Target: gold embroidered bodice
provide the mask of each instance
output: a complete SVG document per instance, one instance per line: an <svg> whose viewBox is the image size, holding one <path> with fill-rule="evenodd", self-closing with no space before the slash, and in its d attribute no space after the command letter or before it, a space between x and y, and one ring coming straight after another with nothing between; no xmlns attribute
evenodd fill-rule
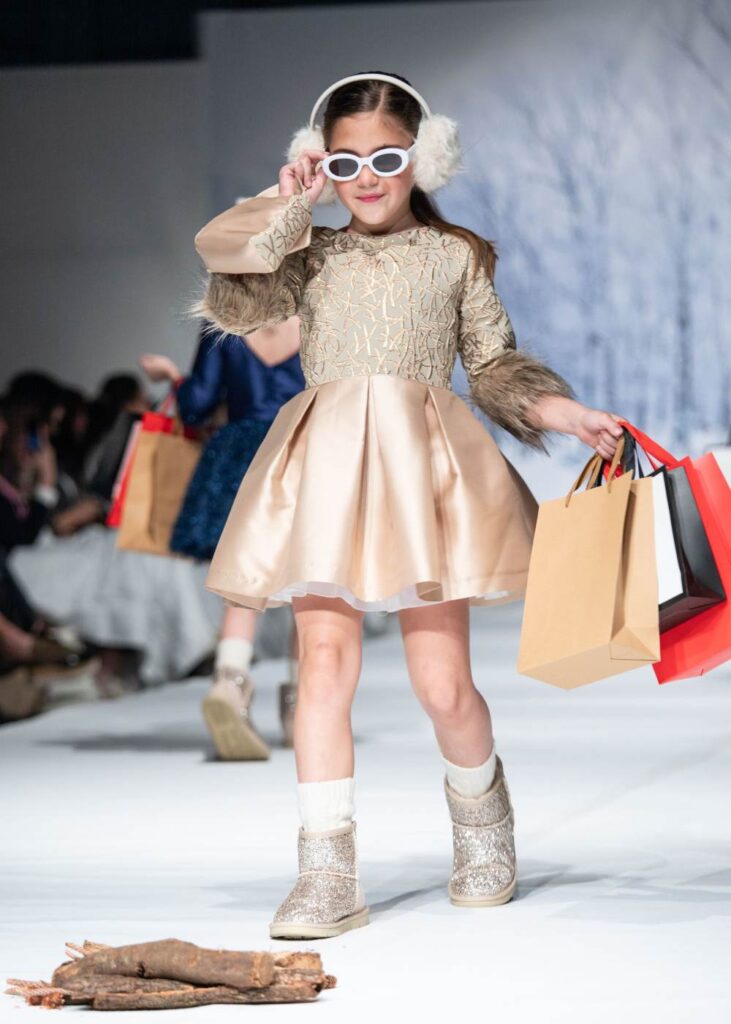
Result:
<svg viewBox="0 0 731 1024"><path fill-rule="evenodd" d="M377 237L311 225L311 205L305 194L279 198L274 188L219 215L196 236L196 245L211 273L206 296L197 309L224 331L239 335L282 322L296 313L301 319L301 363L308 388L346 377L379 374L393 375L448 389L458 351L471 385L490 360L516 345L511 322L484 268L476 269L472 249L461 238L424 226Z"/></svg>

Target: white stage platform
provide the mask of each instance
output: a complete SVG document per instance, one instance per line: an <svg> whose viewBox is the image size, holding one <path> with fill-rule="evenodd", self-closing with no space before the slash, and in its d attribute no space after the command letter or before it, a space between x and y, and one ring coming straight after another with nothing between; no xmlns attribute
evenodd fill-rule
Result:
<svg viewBox="0 0 731 1024"><path fill-rule="evenodd" d="M159 1021L314 1020L357 1022L415 1019L596 1024L603 1021L726 1024L731 1020L731 926L731 670L659 687L649 669L567 693L515 675L519 606L474 614L473 650L477 678L489 702L515 806L520 885L515 900L502 908L475 910L452 908L445 893L452 849L440 768L430 726L408 688L397 630L369 642L354 719L357 736L357 804L363 880L372 912L371 926L315 945L339 985L311 1006L204 1008L163 1013ZM197 679L110 702L68 706L0 730L3 793L1 977L46 978L63 958L64 941L90 939L113 944L176 937L215 947L267 950L269 917L295 877L297 827L292 753L277 748L269 764L224 764L213 761L198 709L206 683ZM259 690L254 709L264 733L276 737L275 690L283 663L268 662L256 667ZM46 1021L44 1012L2 995L0 1019ZM139 1021L141 1014L118 1013L114 1022ZM63 1009L63 1018L87 1010Z"/></svg>

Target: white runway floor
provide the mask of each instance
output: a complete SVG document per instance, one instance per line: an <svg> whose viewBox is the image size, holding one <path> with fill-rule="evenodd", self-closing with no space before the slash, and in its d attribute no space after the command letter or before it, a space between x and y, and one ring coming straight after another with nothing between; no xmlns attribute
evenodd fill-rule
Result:
<svg viewBox="0 0 731 1024"><path fill-rule="evenodd" d="M731 1022L731 673L726 667L704 679L658 686L649 670L566 693L514 673L520 607L476 612L472 639L476 675L489 703L515 806L519 877L518 897L501 909L453 909L445 894L452 845L439 764L429 725L408 689L397 631L369 642L354 719L357 736L357 804L363 881L372 911L371 926L316 945L339 986L312 1005L276 1007L218 1007L168 1012L158 1019L198 1022L246 1019L360 1021L435 1020L501 1022ZM217 948L268 949L268 919L294 879L297 828L292 753L279 749L267 764L223 764L212 761L198 707L206 683L198 679L110 702L72 705L0 730L3 796L1 977L46 978L62 959L65 940L119 944L174 936ZM256 667L259 690L255 709L263 732L276 736L275 691L283 663L268 662ZM45 1020L44 1012L0 995L0 1021ZM140 1014L119 1013L114 1021L140 1020ZM90 1011L67 1008L61 1018Z"/></svg>

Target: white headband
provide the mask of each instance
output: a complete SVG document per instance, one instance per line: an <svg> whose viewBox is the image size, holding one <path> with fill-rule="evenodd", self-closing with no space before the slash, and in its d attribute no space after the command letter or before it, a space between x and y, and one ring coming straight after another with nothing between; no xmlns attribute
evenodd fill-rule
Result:
<svg viewBox="0 0 731 1024"><path fill-rule="evenodd" d="M313 108L307 125L299 129L292 138L287 153L288 162L296 162L307 149L324 149L324 138L322 129L317 123L317 118L324 103L336 90L351 82L377 80L390 83L412 96L421 105L422 117L416 137L413 155L415 184L425 192L432 192L444 185L461 169L462 152L456 122L443 115L433 114L421 94L410 85L391 75L376 72L353 75L337 81L321 94ZM318 202L334 202L337 198L333 182L329 179Z"/></svg>
<svg viewBox="0 0 731 1024"><path fill-rule="evenodd" d="M336 82L323 92L313 107L309 122L310 127L315 127L317 116L321 107L331 94L341 87L352 82L375 80L387 82L395 85L412 96L421 106L423 114L427 118L431 116L431 111L423 97L410 85L391 75L380 73L365 73L346 77Z"/></svg>

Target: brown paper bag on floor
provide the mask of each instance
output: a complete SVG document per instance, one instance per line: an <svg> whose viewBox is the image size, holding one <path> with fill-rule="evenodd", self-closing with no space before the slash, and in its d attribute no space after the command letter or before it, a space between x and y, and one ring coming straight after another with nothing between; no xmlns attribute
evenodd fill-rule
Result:
<svg viewBox="0 0 731 1024"><path fill-rule="evenodd" d="M654 662L660 658L659 619L651 479L633 480L631 472L614 479L614 470L623 446L621 441L606 486L593 487L603 464L598 455L587 464L568 497L540 504L529 571L517 671L568 690ZM590 480L586 491L575 493L588 472Z"/></svg>
<svg viewBox="0 0 731 1024"><path fill-rule="evenodd" d="M169 432L146 428L144 422L138 436L122 511L117 544L119 548L157 554L170 554L169 544L173 528L189 483L198 461L201 449L200 443L184 437L177 427ZM163 418L156 414L148 414L153 428L157 426L152 417Z"/></svg>

